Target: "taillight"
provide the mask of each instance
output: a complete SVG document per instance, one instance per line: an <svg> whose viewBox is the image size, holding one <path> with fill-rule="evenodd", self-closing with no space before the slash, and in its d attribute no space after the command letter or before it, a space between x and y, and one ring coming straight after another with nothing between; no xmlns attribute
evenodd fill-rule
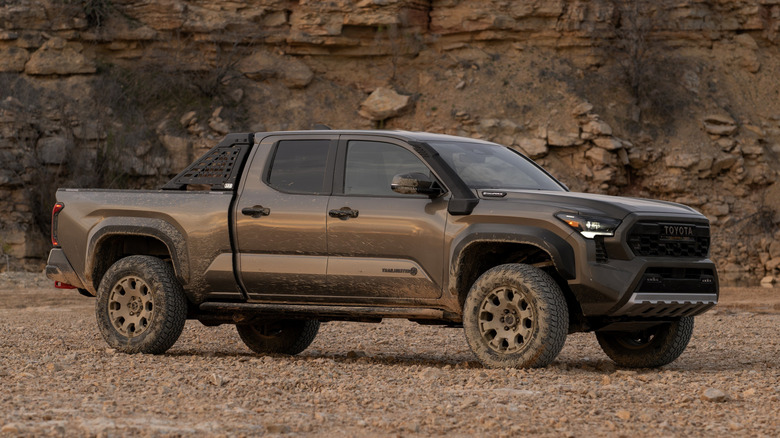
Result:
<svg viewBox="0 0 780 438"><path fill-rule="evenodd" d="M57 225L58 217L59 213L63 210L64 204L58 201L54 206L52 211L51 230L51 242L54 247L59 247L57 236Z"/></svg>

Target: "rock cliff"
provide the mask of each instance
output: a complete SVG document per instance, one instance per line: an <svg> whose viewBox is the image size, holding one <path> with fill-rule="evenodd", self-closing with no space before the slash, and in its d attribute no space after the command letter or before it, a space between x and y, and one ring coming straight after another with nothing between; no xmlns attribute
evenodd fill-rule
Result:
<svg viewBox="0 0 780 438"><path fill-rule="evenodd" d="M575 190L663 199L690 204L707 215L714 225L713 254L724 278L732 282L780 275L780 50L780 0L540 1L471 0L250 1L180 0L0 0L0 246L0 269L40 269L46 253L49 215L56 186L134 188L159 186L230 131L307 129L320 122L336 128L377 128L423 130L483 138L512 146L532 157Z"/></svg>

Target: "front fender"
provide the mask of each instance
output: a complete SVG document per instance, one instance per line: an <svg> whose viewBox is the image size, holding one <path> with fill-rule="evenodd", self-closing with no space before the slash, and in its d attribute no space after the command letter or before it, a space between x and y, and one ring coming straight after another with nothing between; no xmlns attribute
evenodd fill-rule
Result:
<svg viewBox="0 0 780 438"><path fill-rule="evenodd" d="M484 242L518 243L536 246L549 254L556 269L565 280L576 279L576 268L574 251L571 245L562 237L552 231L542 228L531 226L503 224L477 224L469 227L454 240L450 250L450 276L455 279L457 275L456 269L463 254L467 247L473 243Z"/></svg>

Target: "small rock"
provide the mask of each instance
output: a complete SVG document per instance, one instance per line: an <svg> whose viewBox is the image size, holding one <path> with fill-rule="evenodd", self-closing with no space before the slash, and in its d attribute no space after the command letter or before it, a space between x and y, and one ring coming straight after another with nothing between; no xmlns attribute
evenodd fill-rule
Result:
<svg viewBox="0 0 780 438"><path fill-rule="evenodd" d="M604 149L595 147L597 148L592 148L586 152L585 157L591 159L596 163L603 164L607 164L611 162L612 154L608 151Z"/></svg>
<svg viewBox="0 0 780 438"><path fill-rule="evenodd" d="M214 131L220 134L224 135L230 132L230 128L228 124L221 119L217 118L209 120L209 127Z"/></svg>
<svg viewBox="0 0 780 438"><path fill-rule="evenodd" d="M737 43L746 48L752 50L758 50L758 45L754 38L748 34L744 33L746 34L741 34L737 35L734 39Z"/></svg>
<svg viewBox="0 0 780 438"><path fill-rule="evenodd" d="M545 140L532 138L522 138L517 140L517 144L521 151L527 155L532 159L539 158L546 156L549 150Z"/></svg>
<svg viewBox="0 0 780 438"><path fill-rule="evenodd" d="M613 132L611 126L605 122L600 120L593 120L586 124L582 128L583 132L596 135L611 136Z"/></svg>
<svg viewBox="0 0 780 438"><path fill-rule="evenodd" d="M665 158L664 162L667 167L687 169L698 163L700 160L699 154L687 153L678 153L676 154L670 155Z"/></svg>
<svg viewBox="0 0 780 438"><path fill-rule="evenodd" d="M716 142L719 147L725 152L729 152L733 150L737 143L735 139L731 138L719 138Z"/></svg>
<svg viewBox="0 0 780 438"><path fill-rule="evenodd" d="M780 258L780 240L774 240L769 246L768 251L770 255L771 258Z"/></svg>
<svg viewBox="0 0 780 438"><path fill-rule="evenodd" d="M596 138L592 140L594 144L600 148L605 149L611 151L617 150L623 148L623 143L619 140L613 137L603 137L599 138Z"/></svg>
<svg viewBox="0 0 780 438"><path fill-rule="evenodd" d="M210 375L210 380L212 384L218 387L222 386L224 384L224 380L223 377L215 373L214 373Z"/></svg>
<svg viewBox="0 0 780 438"><path fill-rule="evenodd" d="M562 147L566 147L578 145L583 143L584 141L579 137L579 133L561 133L553 131L548 131L547 136L547 144L553 146Z"/></svg>
<svg viewBox="0 0 780 438"><path fill-rule="evenodd" d="M584 115L588 113L593 109L593 105L587 102L583 102L574 107L572 111L572 115L576 117Z"/></svg>
<svg viewBox="0 0 780 438"><path fill-rule="evenodd" d="M290 427L286 425L274 424L267 424L269 425L265 425L267 432L273 434L283 434L288 433L291 431Z"/></svg>
<svg viewBox="0 0 780 438"><path fill-rule="evenodd" d="M0 429L0 433L9 434L19 434L20 432L20 427L14 423L9 423L5 425Z"/></svg>
<svg viewBox="0 0 780 438"><path fill-rule="evenodd" d="M628 420L631 418L631 414L629 411L623 410L619 410L616 414L617 417L623 420Z"/></svg>
<svg viewBox="0 0 780 438"><path fill-rule="evenodd" d="M455 89L460 90L466 87L466 82L465 81L461 81L456 84Z"/></svg>
<svg viewBox="0 0 780 438"><path fill-rule="evenodd" d="M229 93L229 97L236 103L240 103L244 95L244 90L240 88L238 88L233 90Z"/></svg>
<svg viewBox="0 0 780 438"><path fill-rule="evenodd" d="M752 397L752 396L756 395L757 392L755 388L750 388L744 391L743 390L742 396L746 398Z"/></svg>
<svg viewBox="0 0 780 438"><path fill-rule="evenodd" d="M760 282L761 286L767 287L771 287L775 284L777 280L772 276L766 276L762 278Z"/></svg>
<svg viewBox="0 0 780 438"><path fill-rule="evenodd" d="M0 72L12 72L16 73L24 71L27 62L30 56L28 52L23 48L11 46L9 47L0 47L0 59L4 59L0 66Z"/></svg>
<svg viewBox="0 0 780 438"><path fill-rule="evenodd" d="M410 105L410 96L400 95L392 89L384 87L380 87L373 91L366 100L361 103L359 113L361 116L374 121L384 120L398 115Z"/></svg>
<svg viewBox="0 0 780 438"><path fill-rule="evenodd" d="M116 354L117 352L118 351L114 348L106 348L105 351L105 353L112 355Z"/></svg>
<svg viewBox="0 0 780 438"><path fill-rule="evenodd" d="M728 395L723 391L719 389L713 388L707 388L701 396L701 400L711 402L724 402L728 400Z"/></svg>
<svg viewBox="0 0 780 438"><path fill-rule="evenodd" d="M192 124L197 122L197 115L196 111L190 111L182 115L180 119L180 123L183 127L187 127L191 125Z"/></svg>
<svg viewBox="0 0 780 438"><path fill-rule="evenodd" d="M704 123L705 129L709 134L725 136L734 134L737 130L736 122L730 117L726 115L716 114L705 116Z"/></svg>

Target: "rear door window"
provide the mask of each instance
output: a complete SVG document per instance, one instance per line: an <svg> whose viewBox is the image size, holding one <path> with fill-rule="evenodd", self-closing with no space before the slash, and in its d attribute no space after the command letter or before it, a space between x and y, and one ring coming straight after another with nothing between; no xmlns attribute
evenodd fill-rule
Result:
<svg viewBox="0 0 780 438"><path fill-rule="evenodd" d="M326 180L329 149L330 140L283 140L278 143L270 167L267 181L269 185L280 191L291 193L320 194L326 193Z"/></svg>

